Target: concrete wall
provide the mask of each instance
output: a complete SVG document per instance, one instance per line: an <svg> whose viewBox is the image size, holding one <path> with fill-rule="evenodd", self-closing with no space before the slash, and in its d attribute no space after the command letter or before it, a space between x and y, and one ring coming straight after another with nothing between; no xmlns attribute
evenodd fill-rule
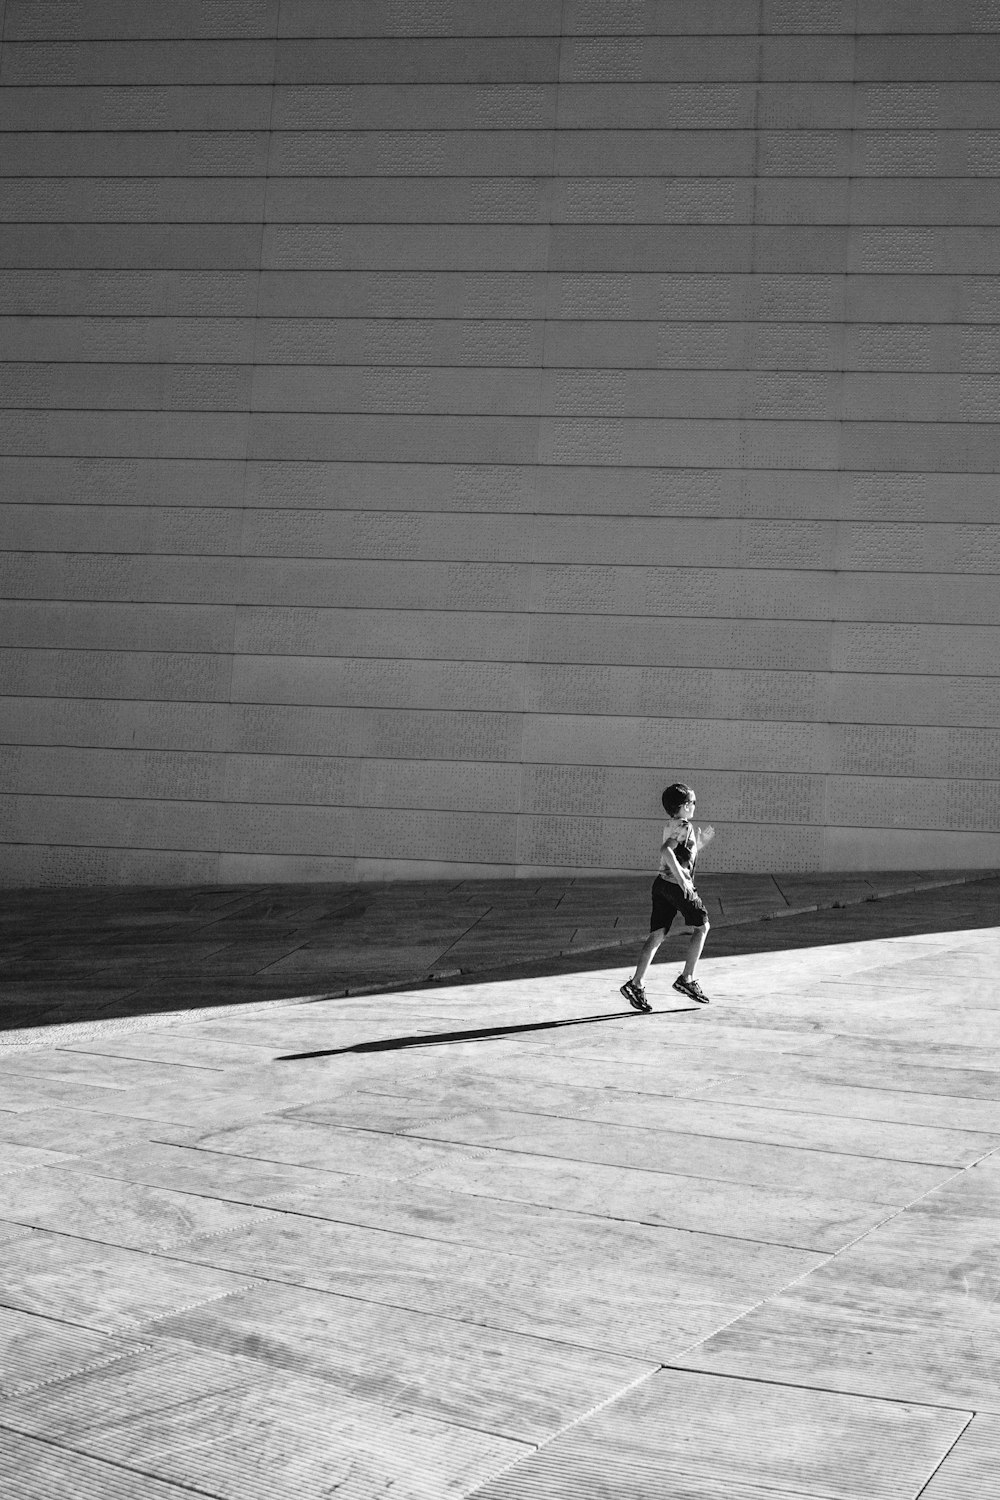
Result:
<svg viewBox="0 0 1000 1500"><path fill-rule="evenodd" d="M1000 2L990 0L140 0L5 0L0 68L3 144L0 417L6 555L2 587L2 876L9 882L256 880L647 869L654 857L660 787L691 778L719 835L714 867L732 870L999 864L997 463L1000 458Z"/></svg>

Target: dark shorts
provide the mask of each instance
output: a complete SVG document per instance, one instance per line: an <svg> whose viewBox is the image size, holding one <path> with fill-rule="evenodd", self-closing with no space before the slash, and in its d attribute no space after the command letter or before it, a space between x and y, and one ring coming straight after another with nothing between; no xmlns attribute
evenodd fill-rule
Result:
<svg viewBox="0 0 1000 1500"><path fill-rule="evenodd" d="M677 885L658 876L652 885L652 908L650 920L650 931L670 928L676 914L680 914L685 926L696 928L704 926L708 920L705 905L697 895L690 897Z"/></svg>

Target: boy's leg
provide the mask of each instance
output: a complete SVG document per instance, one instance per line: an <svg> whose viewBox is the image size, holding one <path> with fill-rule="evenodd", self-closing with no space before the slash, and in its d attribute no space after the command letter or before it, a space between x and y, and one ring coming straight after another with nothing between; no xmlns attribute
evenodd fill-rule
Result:
<svg viewBox="0 0 1000 1500"><path fill-rule="evenodd" d="M667 929L661 928L651 931L639 957L633 977L634 982L641 987L646 972L656 952L666 937Z"/></svg>
<svg viewBox="0 0 1000 1500"><path fill-rule="evenodd" d="M689 980L694 978L696 967L701 954L711 925L706 921L703 926L693 929L683 972L683 977Z"/></svg>
<svg viewBox="0 0 1000 1500"><path fill-rule="evenodd" d="M688 924L692 928L687 955L683 970L674 981L673 988L701 1003L707 1003L708 999L695 978L695 970L706 940L710 925L706 909L700 899L694 894L690 903L683 913Z"/></svg>

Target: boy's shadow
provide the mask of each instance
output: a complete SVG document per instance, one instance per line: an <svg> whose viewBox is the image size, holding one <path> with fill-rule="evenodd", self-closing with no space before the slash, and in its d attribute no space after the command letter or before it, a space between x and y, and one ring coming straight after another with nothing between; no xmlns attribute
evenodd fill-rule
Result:
<svg viewBox="0 0 1000 1500"><path fill-rule="evenodd" d="M276 1061L307 1060L345 1054L362 1054L471 1041L479 1041L558 1028L640 1017L640 1012L631 1010L517 1025L438 1033L385 1038L334 1049L313 1051L279 1056ZM667 1011L660 1010L654 1014L673 1014L701 1009L697 1006L680 1006Z"/></svg>

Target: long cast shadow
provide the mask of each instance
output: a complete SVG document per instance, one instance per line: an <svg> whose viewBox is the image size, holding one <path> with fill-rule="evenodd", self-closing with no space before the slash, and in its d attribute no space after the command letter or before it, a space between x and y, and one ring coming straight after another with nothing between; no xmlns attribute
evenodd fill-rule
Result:
<svg viewBox="0 0 1000 1500"><path fill-rule="evenodd" d="M508 1026L494 1027L434 1034L423 1034L379 1039L335 1049L313 1051L279 1056L274 1061L307 1060L345 1054L371 1053L416 1047L435 1046L458 1042L487 1040L517 1034L637 1017L641 1013L631 1010ZM695 1007L683 1006L670 1011L658 1011L660 1015L696 1009Z"/></svg>

